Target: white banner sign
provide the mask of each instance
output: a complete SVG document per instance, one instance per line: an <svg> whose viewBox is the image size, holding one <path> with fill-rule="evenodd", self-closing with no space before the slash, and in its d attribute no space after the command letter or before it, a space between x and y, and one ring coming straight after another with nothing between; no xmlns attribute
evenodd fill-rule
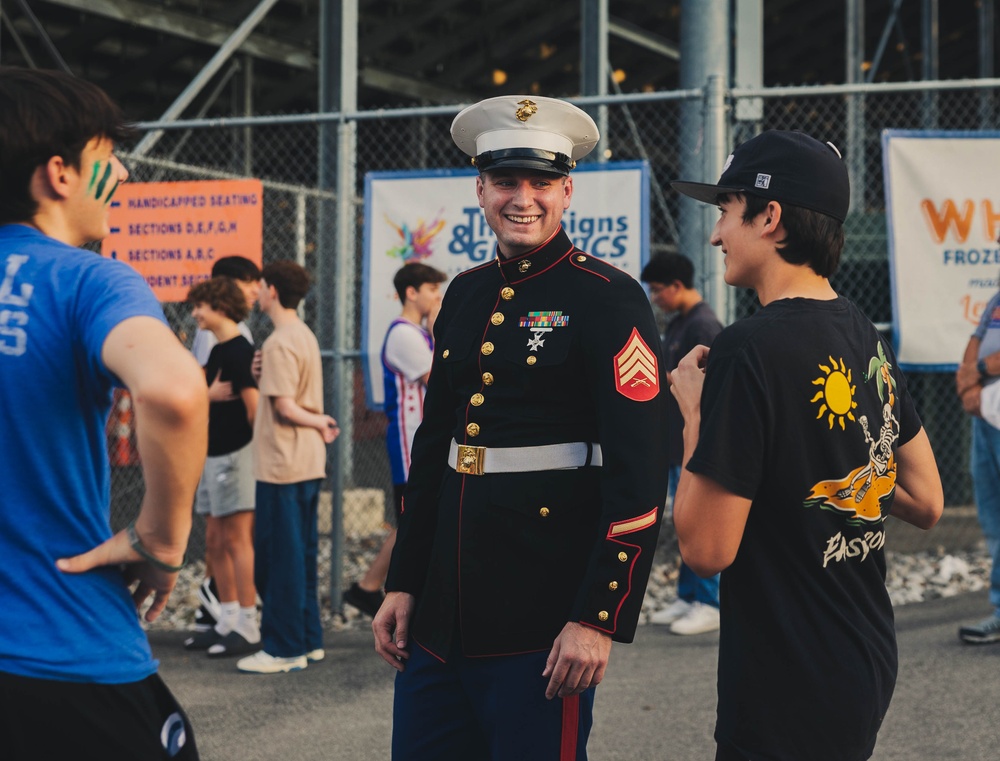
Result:
<svg viewBox="0 0 1000 761"><path fill-rule="evenodd" d="M495 238L477 201L474 170L443 170L433 171L367 173L365 180L364 256L362 339L368 407L380 411L383 400L381 345L390 323L402 309L392 284L394 273L406 263L420 261L446 273L450 280L454 275L495 257ZM644 161L581 165L573 172L574 190L570 208L563 215L562 225L576 246L638 278L647 259L649 244L648 215L648 166Z"/></svg>
<svg viewBox="0 0 1000 761"><path fill-rule="evenodd" d="M996 243L1000 225L1000 185L996 179L1000 162L1000 133L886 130L883 134L883 155L895 341L898 360L903 367L945 371L955 369L989 299L997 292L1000 269L1000 244Z"/></svg>

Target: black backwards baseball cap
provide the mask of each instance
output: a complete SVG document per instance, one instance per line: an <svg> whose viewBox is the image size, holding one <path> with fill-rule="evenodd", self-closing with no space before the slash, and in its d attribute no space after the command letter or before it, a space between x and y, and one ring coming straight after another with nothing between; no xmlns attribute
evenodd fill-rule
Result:
<svg viewBox="0 0 1000 761"><path fill-rule="evenodd" d="M540 96L510 95L487 99L466 108L455 117L451 127L451 134L457 146L472 158L472 162L481 172L503 168L531 169L567 176L578 160L588 154L599 141L600 135L596 124L587 113L565 101Z"/></svg>
<svg viewBox="0 0 1000 761"><path fill-rule="evenodd" d="M728 158L717 184L674 181L669 184L678 192L702 202L716 205L719 194L740 193L757 196L822 213L844 222L850 204L850 186L847 168L840 153L832 143L819 141L799 131L768 130L738 146Z"/></svg>

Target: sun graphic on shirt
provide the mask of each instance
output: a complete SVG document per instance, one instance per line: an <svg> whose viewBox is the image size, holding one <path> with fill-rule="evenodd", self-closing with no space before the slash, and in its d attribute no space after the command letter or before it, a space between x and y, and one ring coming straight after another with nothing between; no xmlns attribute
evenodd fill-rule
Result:
<svg viewBox="0 0 1000 761"><path fill-rule="evenodd" d="M822 364L817 365L824 374L811 381L813 385L822 387L810 401L819 405L817 420L827 414L830 430L834 427L835 422L839 423L841 430L845 430L845 418L855 421L852 410L857 407L854 397L856 386L852 384L852 374L841 357L839 363L831 356L829 366Z"/></svg>

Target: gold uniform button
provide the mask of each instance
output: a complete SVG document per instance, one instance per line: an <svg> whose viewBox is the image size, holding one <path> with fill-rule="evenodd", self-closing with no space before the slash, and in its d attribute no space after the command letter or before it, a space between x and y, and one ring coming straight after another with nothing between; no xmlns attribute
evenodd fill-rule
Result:
<svg viewBox="0 0 1000 761"><path fill-rule="evenodd" d="M507 301L512 300L515 294L514 290L510 287L504 287L501 291L501 295L502 299Z"/></svg>
<svg viewBox="0 0 1000 761"><path fill-rule="evenodd" d="M480 426L475 423L471 423L466 426L466 431L469 436L472 437L478 436L480 432Z"/></svg>
<svg viewBox="0 0 1000 761"><path fill-rule="evenodd" d="M609 616L608 612L603 610L598 613L598 619L602 622L604 622L608 620Z"/></svg>
<svg viewBox="0 0 1000 761"><path fill-rule="evenodd" d="M526 360L526 361L528 365L532 365L536 364L537 360L537 356L529 355Z"/></svg>
<svg viewBox="0 0 1000 761"><path fill-rule="evenodd" d="M619 561L625 563L628 559L628 554L625 552L619 552L618 557Z"/></svg>
<svg viewBox="0 0 1000 761"><path fill-rule="evenodd" d="M494 377L492 373L488 372L483 372L482 378L484 385L489 386L493 385L494 381Z"/></svg>
<svg viewBox="0 0 1000 761"><path fill-rule="evenodd" d="M619 586L617 581L613 581L609 583L608 587L610 591L616 591L618 587Z"/></svg>
<svg viewBox="0 0 1000 761"><path fill-rule="evenodd" d="M481 350L482 354L487 356L493 353L495 347L492 342L486 342L482 345Z"/></svg>
<svg viewBox="0 0 1000 761"><path fill-rule="evenodd" d="M473 406L479 406L483 404L485 399L483 395L479 393L477 393L472 396L470 401Z"/></svg>
<svg viewBox="0 0 1000 761"><path fill-rule="evenodd" d="M499 312L495 312L491 317L491 322L494 326L498 326L503 323L505 318L503 314Z"/></svg>
<svg viewBox="0 0 1000 761"><path fill-rule="evenodd" d="M442 353L442 357L446 359L450 355L450 351L447 349L445 349Z"/></svg>
<svg viewBox="0 0 1000 761"><path fill-rule="evenodd" d="M583 255L579 255L575 258L577 262L585 262L587 257Z"/></svg>
<svg viewBox="0 0 1000 761"><path fill-rule="evenodd" d="M541 507L539 511L539 515L543 518L548 517L550 513L550 512L549 508L545 507Z"/></svg>

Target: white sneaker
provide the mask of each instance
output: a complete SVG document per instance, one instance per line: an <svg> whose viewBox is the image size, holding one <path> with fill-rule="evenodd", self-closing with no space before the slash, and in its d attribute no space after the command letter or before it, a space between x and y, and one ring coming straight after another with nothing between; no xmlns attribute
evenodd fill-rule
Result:
<svg viewBox="0 0 1000 761"><path fill-rule="evenodd" d="M693 607L693 603L681 599L677 599L666 608L655 612L650 617L650 623L658 625L668 625L682 617Z"/></svg>
<svg viewBox="0 0 1000 761"><path fill-rule="evenodd" d="M322 648L318 648L313 650L306 653L306 658L309 663L313 663L321 661L325 658L325 650Z"/></svg>
<svg viewBox="0 0 1000 761"><path fill-rule="evenodd" d="M671 633L679 635L694 635L718 630L720 626L720 616L719 609L713 606L695 601L687 613L673 622L670 628Z"/></svg>
<svg viewBox="0 0 1000 761"><path fill-rule="evenodd" d="M254 654L241 659L236 664L239 671L247 673L257 673L262 674L281 673L302 670L306 668L308 664L306 654L294 657L275 657L261 650Z"/></svg>

